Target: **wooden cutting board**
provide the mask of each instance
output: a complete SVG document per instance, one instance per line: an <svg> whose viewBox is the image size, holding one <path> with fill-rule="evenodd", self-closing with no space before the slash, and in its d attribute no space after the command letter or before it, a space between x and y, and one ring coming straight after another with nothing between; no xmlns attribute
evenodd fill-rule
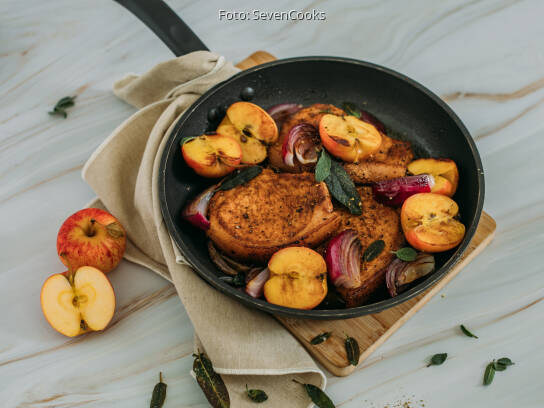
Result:
<svg viewBox="0 0 544 408"><path fill-rule="evenodd" d="M359 363L360 364L433 297L440 291L470 262L490 243L494 236L496 224L492 217L483 212L476 232L464 255L445 277L425 292L395 307L379 313L350 319L338 320L317 320L299 319L276 316L279 321L294 335L309 352L317 360L335 376L346 376L352 373L357 367L348 364L345 350L343 333L347 333L358 341L361 353ZM264 51L257 51L235 66L244 69L275 60L274 56ZM335 333L327 341L319 345L312 345L308 342L322 332L330 332Z"/></svg>

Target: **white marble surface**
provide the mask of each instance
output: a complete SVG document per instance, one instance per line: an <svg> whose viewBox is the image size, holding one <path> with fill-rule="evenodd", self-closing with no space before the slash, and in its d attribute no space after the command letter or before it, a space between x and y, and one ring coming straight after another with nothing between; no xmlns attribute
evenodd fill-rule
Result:
<svg viewBox="0 0 544 408"><path fill-rule="evenodd" d="M498 233L493 244L445 289L399 331L349 378L329 378L328 393L340 407L544 407L544 384L541 367L544 360L544 278L542 260L544 249L544 120L544 4L541 0L509 1L458 0L366 1L282 1L270 2L212 0L198 3L186 0L169 2L212 49L237 62L255 49L265 49L280 57L317 54L351 56L382 64L406 73L444 97L461 117L476 140L483 159L487 185L485 209L497 219ZM39 290L46 276L63 270L55 251L55 235L65 217L88 202L94 194L80 178L81 167L93 149L134 110L116 99L110 91L113 81L128 71L142 72L172 54L135 18L111 0L76 1L1 0L0 5L0 260L0 407L145 407L159 370L163 370L169 386L166 407L206 407L206 401L188 372L192 362L192 327L171 285L143 268L124 262L111 276L119 300L113 326L105 332L70 340L54 332L43 319L39 305ZM317 9L326 12L326 22L218 22L219 10L262 10ZM517 365L497 375L490 388L481 386L486 361L503 356L511 357ZM67 120L49 117L46 112L62 96L78 93L79 97ZM450 357L442 367L425 368L425 359L435 352L448 352ZM479 334L479 341L463 337L456 328L462 322Z"/></svg>

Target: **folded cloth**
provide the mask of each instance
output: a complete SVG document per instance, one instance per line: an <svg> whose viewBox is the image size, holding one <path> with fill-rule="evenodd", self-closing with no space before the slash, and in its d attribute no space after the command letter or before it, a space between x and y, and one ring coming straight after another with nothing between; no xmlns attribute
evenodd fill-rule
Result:
<svg viewBox="0 0 544 408"><path fill-rule="evenodd" d="M293 382L293 378L325 388L326 377L300 344L271 316L249 308L215 290L196 275L170 237L161 214L157 187L159 165L165 143L177 120L196 99L212 86L239 71L222 57L208 52L197 52L159 64L142 76L130 75L114 84L114 93L128 103L140 109L116 129L94 152L83 168L83 177L99 197L89 206L104 208L118 218L127 231L128 240L125 259L147 267L173 283L195 329L198 349L204 350L225 382L229 391L232 407L255 407L245 394L245 385L265 390L269 396L266 407L305 407L312 406L302 386Z"/></svg>

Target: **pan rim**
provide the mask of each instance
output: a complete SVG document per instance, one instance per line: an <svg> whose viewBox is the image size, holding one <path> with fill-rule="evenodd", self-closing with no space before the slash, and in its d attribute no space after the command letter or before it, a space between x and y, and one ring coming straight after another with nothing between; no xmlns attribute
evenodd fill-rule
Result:
<svg viewBox="0 0 544 408"><path fill-rule="evenodd" d="M373 63L351 58L331 56L305 56L280 59L253 67L239 72L226 80L215 85L197 99L178 120L165 145L161 158L159 169L158 189L161 212L167 228L175 243L197 274L217 290L237 299L246 305L271 314L300 318L317 319L344 319L377 313L396 306L418 295L428 289L440 280L458 263L473 239L482 214L485 192L485 178L481 158L473 138L461 120L445 102L433 92L418 82L394 70ZM233 287L203 271L205 268L198 257L192 255L178 233L177 228L166 201L166 168L170 153L175 146L175 141L180 130L184 123L201 104L221 88L238 79L251 73L279 65L303 62L335 62L351 64L381 71L405 82L424 94L440 107L454 122L466 140L477 168L478 195L476 199L476 211L461 243L443 266L417 285L396 297L365 305L346 309L308 310L295 309L271 304L264 300L250 298Z"/></svg>

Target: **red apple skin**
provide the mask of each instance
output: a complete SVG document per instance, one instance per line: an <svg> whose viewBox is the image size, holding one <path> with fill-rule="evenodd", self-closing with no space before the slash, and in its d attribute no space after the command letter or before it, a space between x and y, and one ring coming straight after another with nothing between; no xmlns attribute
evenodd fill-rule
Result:
<svg viewBox="0 0 544 408"><path fill-rule="evenodd" d="M92 266L106 273L114 269L122 259L126 246L126 231L115 217L106 211L96 208L86 208L75 213L65 220L58 233L57 240L57 251L60 259L70 270L76 270L82 266ZM105 226L116 223L116 233L111 234Z"/></svg>

